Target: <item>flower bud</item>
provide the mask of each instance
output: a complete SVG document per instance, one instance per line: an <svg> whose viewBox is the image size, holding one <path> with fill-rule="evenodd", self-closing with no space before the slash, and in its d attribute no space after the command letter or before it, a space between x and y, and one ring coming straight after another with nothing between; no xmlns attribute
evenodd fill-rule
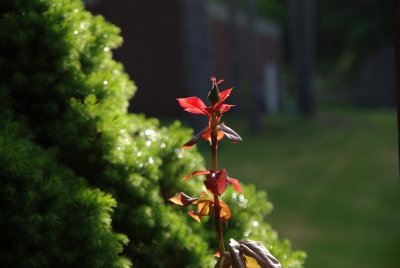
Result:
<svg viewBox="0 0 400 268"><path fill-rule="evenodd" d="M219 102L220 100L220 95L217 84L215 81L215 77L213 80L212 78L213 83L211 91L209 93L207 98L210 104L213 105Z"/></svg>

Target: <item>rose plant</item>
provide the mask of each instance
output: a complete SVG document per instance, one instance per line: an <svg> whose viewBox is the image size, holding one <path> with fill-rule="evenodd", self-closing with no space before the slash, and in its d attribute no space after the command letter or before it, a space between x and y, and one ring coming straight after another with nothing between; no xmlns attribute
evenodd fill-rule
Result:
<svg viewBox="0 0 400 268"><path fill-rule="evenodd" d="M212 87L207 98L211 106L207 107L203 101L197 97L179 98L177 99L180 105L185 111L196 114L202 114L208 116L208 125L200 132L182 146L184 148L190 148L198 141L200 137L209 142L211 148L212 160L212 170L195 171L181 180L185 181L196 175L207 175L204 184L207 189L212 195L202 190L200 197L191 197L182 192L178 193L169 199L173 203L184 206L197 205L197 210L188 212L188 214L200 223L203 216L214 215L214 220L219 251L214 255L220 257L215 267L236 267L243 268L248 267L252 268L259 267L266 268L277 267L281 267L280 262L269 253L262 243L246 239L242 240L238 242L230 238L230 251L225 251L223 236L221 225L221 221L228 225L228 221L231 216L231 212L228 206L221 198L221 197L231 182L235 190L239 192L243 192L238 180L229 177L226 168L218 171L217 162L217 158L218 142L225 136L234 143L242 142L242 138L233 130L224 124L221 120L222 115L236 105L232 105L223 103L229 96L233 88L219 92L218 85L224 81L222 80L217 81L215 77L211 77Z"/></svg>

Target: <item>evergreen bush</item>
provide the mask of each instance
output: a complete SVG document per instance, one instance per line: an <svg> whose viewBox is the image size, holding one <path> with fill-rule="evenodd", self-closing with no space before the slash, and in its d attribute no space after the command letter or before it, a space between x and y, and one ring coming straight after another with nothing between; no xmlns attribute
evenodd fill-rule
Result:
<svg viewBox="0 0 400 268"><path fill-rule="evenodd" d="M18 123L7 120L4 115L0 120L0 196L1 209L0 214L0 263L2 267L128 267L130 262L125 258L118 257L128 240L125 235L113 234L110 214L117 203L109 194L105 194L96 189L89 189L84 179L75 176L71 170L57 164L54 153L45 151L28 140L29 134Z"/></svg>
<svg viewBox="0 0 400 268"><path fill-rule="evenodd" d="M202 225L182 215L182 211L167 204L167 199L176 192L183 191L192 194L202 181L194 179L185 183L177 182L193 170L204 170L203 158L195 151L179 149L191 137L191 131L184 128L177 122L167 127L161 127L156 119L146 119L143 115L127 114L128 100L134 95L135 87L119 63L113 61L111 50L122 43L118 28L106 22L102 16L91 16L79 0L5 0L0 3L1 18L0 25L0 116L2 129L0 150L2 194L1 228L9 230L2 241L13 241L15 247L2 247L1 260L10 261L6 256L19 256L20 245L25 245L23 262L28 266L34 262L44 267L57 263L61 266L90 267L129 266L128 258L135 267L212 267L214 262L210 245L214 243L212 221ZM225 199L234 212L227 235L238 240L246 236L272 246L271 252L279 259L284 267L302 267L304 252L291 252L288 242L279 242L276 234L263 220L271 208L264 193L255 191L253 186L244 187L244 197L227 191ZM14 206L21 208L13 214ZM16 155L8 157L14 149Z"/></svg>

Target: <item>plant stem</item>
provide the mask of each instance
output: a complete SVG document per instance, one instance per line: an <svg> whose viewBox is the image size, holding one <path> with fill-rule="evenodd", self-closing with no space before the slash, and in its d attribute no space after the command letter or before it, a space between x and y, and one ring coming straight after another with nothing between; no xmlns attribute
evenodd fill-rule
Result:
<svg viewBox="0 0 400 268"><path fill-rule="evenodd" d="M220 254L222 255L225 251L222 232L220 214L219 198L217 194L215 195L214 196L214 220L215 224L218 243L219 249ZM217 172L217 145L218 141L217 140L217 125L216 118L215 114L213 114L211 122L211 139L212 161L212 168L213 172Z"/></svg>

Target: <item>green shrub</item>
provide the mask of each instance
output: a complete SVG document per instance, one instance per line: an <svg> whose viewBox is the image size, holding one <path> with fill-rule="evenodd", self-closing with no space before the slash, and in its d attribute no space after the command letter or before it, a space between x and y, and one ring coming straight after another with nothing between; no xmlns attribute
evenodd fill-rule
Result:
<svg viewBox="0 0 400 268"><path fill-rule="evenodd" d="M18 123L8 121L3 117L0 121L0 194L1 209L0 214L0 227L2 231L0 235L0 263L2 267L129 267L129 260L117 256L122 252L124 246L128 241L125 235L112 233L110 214L117 203L109 194L105 194L96 189L89 189L84 180L75 176L70 170L57 164L54 160L54 153L46 152L28 140L26 131L23 131Z"/></svg>
<svg viewBox="0 0 400 268"><path fill-rule="evenodd" d="M120 29L108 23L100 16L93 16L84 10L83 4L76 0L6 0L1 2L0 43L0 69L2 77L0 84L0 111L11 111L13 121L21 124L20 134L21 146L32 147L30 159L36 154L45 155L49 166L54 166L53 174L59 178L60 184L74 181L78 186L67 188L59 186L72 199L82 195L78 191L94 193L98 202L80 198L77 202L83 211L90 208L106 217L114 204L109 195L102 194L99 190L87 189L85 183L111 195L117 202L112 218L112 230L127 235L129 242L122 254L130 259L134 267L211 267L215 261L211 256L214 252L209 247L215 243L210 221L202 226L165 200L176 192L196 193L201 181L194 179L189 182L179 183L179 179L196 170L204 169L203 160L196 150L181 150L180 146L190 138L191 131L183 128L177 122L168 127L161 127L156 119L146 119L143 115L127 114L128 99L133 96L135 88L120 64L112 60L111 49L120 45L122 40L118 35ZM263 193L256 193L253 187L245 187L245 196L251 205L244 209L239 201L229 192L227 201L237 216L230 221L229 235L238 240L250 229L256 238L273 247L271 251L278 257L286 255L281 261L284 266L300 267L304 257L302 253L292 253L287 242L281 243L268 225L262 221L270 206ZM85 214L77 214L81 215L76 219L89 236L86 243L100 240L95 236L105 236L101 243L107 252L90 260L106 266L105 262L126 264L126 259L116 256L125 241L121 235L113 234L109 227L97 234L96 227L86 223ZM68 224L72 213L64 209L62 214L57 217L60 225ZM34 161L28 165L32 171L44 169L43 164ZM54 235L60 243L67 243L74 238L60 236ZM46 258L55 259L49 251L41 251ZM45 240L46 233L40 229L34 229ZM30 191L27 185L21 191L22 196ZM4 167L15 165L15 162L5 162ZM44 182L39 179L37 187L44 187ZM251 224L255 221L260 222L257 228ZM32 246L33 250L40 250L40 246ZM61 263L67 259L61 257L57 260ZM26 200L19 200L21 206L25 204ZM43 212L38 210L37 214L43 217ZM109 224L109 220L100 222Z"/></svg>

